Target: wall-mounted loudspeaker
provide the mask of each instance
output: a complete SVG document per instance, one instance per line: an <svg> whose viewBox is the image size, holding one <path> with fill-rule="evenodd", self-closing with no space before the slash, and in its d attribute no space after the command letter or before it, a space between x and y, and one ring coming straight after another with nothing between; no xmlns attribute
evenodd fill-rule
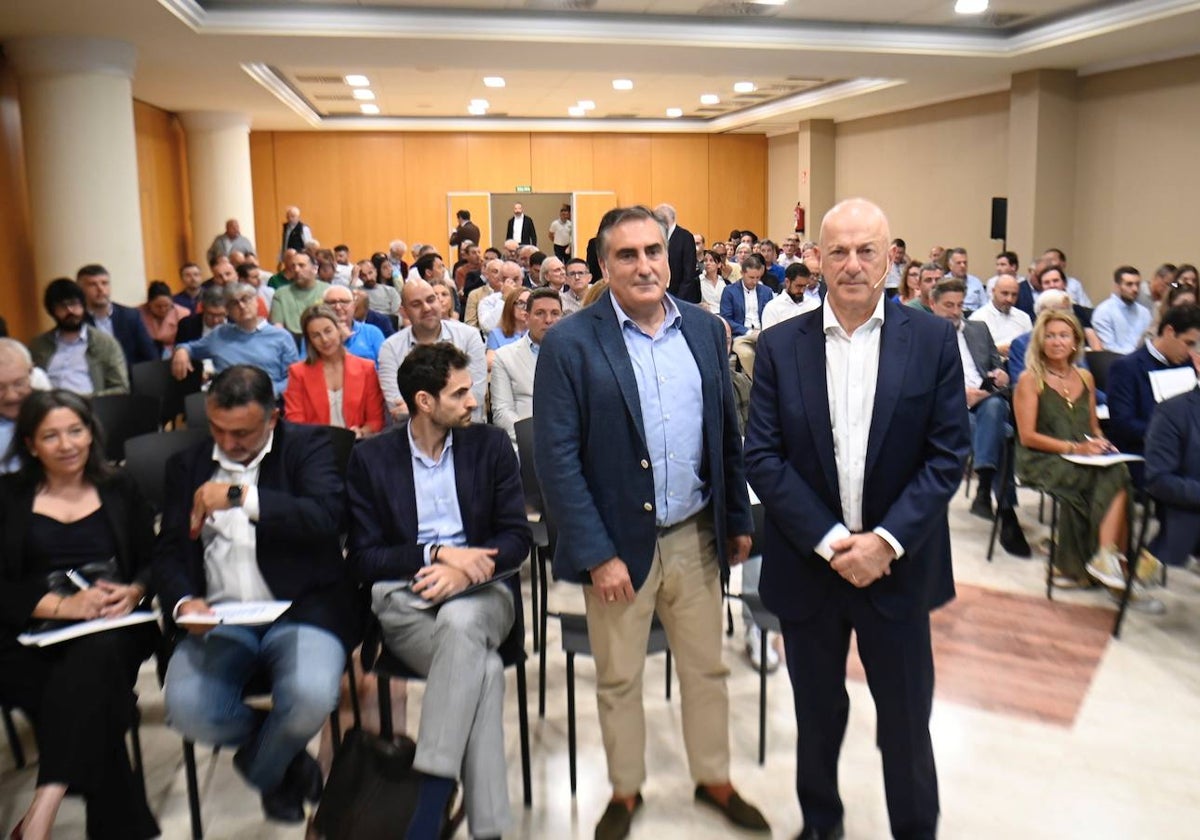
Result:
<svg viewBox="0 0 1200 840"><path fill-rule="evenodd" d="M998 240L1007 240L1007 198L1003 197L993 197L991 200L991 215L990 238Z"/></svg>

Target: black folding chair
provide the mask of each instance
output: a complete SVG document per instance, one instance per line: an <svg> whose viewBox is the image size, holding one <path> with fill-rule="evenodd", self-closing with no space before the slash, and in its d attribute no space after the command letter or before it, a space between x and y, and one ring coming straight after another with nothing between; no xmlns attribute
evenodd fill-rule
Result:
<svg viewBox="0 0 1200 840"><path fill-rule="evenodd" d="M187 394L199 391L202 383L202 369L198 366L183 380L176 380L171 372L170 361L155 360L134 364L131 369L131 393L155 397L160 400L161 410L160 419L163 424L172 423L184 412L184 399Z"/></svg>
<svg viewBox="0 0 1200 840"><path fill-rule="evenodd" d="M165 487L165 466L168 459L174 454L199 443L208 437L207 429L183 429L161 432L155 432L131 438L125 442L125 468L156 511L161 510Z"/></svg>
<svg viewBox="0 0 1200 840"><path fill-rule="evenodd" d="M206 394L202 392L195 392L187 395L184 399L184 421L187 428L208 430L208 423L206 401Z"/></svg>
<svg viewBox="0 0 1200 840"><path fill-rule="evenodd" d="M104 433L105 453L106 460L116 463L125 460L125 443L129 438L157 431L160 427L160 401L156 397L133 394L96 396L92 400L93 411Z"/></svg>
<svg viewBox="0 0 1200 840"><path fill-rule="evenodd" d="M549 559L552 553L545 518L543 498L534 463L533 418L527 418L516 422L514 429L516 435L522 485L527 510L531 513L529 525L532 537L530 575L533 622L533 651L539 654L539 692L538 709L539 717L545 717L545 636L547 625L547 610Z"/></svg>

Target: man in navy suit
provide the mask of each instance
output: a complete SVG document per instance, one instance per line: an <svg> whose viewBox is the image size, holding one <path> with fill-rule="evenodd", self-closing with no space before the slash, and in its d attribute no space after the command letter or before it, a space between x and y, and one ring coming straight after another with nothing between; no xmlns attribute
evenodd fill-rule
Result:
<svg viewBox="0 0 1200 840"><path fill-rule="evenodd" d="M241 775L261 793L265 815L278 821L303 822L303 801L317 802L321 792L321 770L304 748L336 707L346 655L359 641L360 632L355 590L345 570L340 538L344 521L343 483L326 429L280 422L271 378L257 366L233 365L217 376L208 392L207 410L212 438L174 456L167 462L163 519L154 554L154 577L168 626L187 628L171 657L164 684L167 722L187 738L204 743L240 746L233 760ZM291 606L274 623L250 626L212 623L212 606L271 600L289 601ZM258 675L267 679L273 698L272 710L265 716L242 703L245 686Z"/></svg>
<svg viewBox="0 0 1200 840"><path fill-rule="evenodd" d="M849 710L844 678L850 635L853 629L878 714L876 739L881 751L892 836L912 840L935 838L939 810L935 765L928 725L934 691L929 612L954 597L947 506L959 484L970 443L962 364L953 326L947 321L883 300L890 227L881 209L862 199L851 199L833 207L822 222L819 251L828 292L824 306L769 329L759 339L745 451L748 478L766 508L760 592L767 607L780 616L797 717L797 792L805 822L803 840L844 837L837 764Z"/></svg>
<svg viewBox="0 0 1200 840"><path fill-rule="evenodd" d="M671 277L668 291L677 298L693 303L700 303L700 292L698 268L694 233L678 225L676 209L671 205L663 203L654 208L654 212L663 220L668 232L668 261Z"/></svg>
<svg viewBox="0 0 1200 840"><path fill-rule="evenodd" d="M397 381L411 420L403 428L362 443L353 452L346 475L350 508L349 559L360 580L371 585L371 598L387 647L409 667L427 677L414 767L423 774L416 812L406 835L409 840L435 839L456 779L462 775L471 834L475 838L500 837L510 822L503 730L504 675L499 649L513 627L521 604L517 578L486 584L498 572L518 569L528 554L531 540L517 461L507 434L496 426L470 425L476 405L467 355L445 342L416 346L399 367ZM511 641L523 647L523 637Z"/></svg>
<svg viewBox="0 0 1200 840"><path fill-rule="evenodd" d="M1200 390L1193 390L1160 403L1149 426L1145 449L1145 465L1147 488L1163 507L1164 529L1152 549L1166 564L1178 566L1187 563L1190 557L1200 556ZM1200 367L1200 357L1195 357L1196 363Z"/></svg>
<svg viewBox="0 0 1200 840"><path fill-rule="evenodd" d="M161 354L157 349L136 309L118 304L111 300L111 280L108 272L102 265L88 264L79 269L76 280L84 292L88 323L115 338L122 348L128 368L140 362L161 359Z"/></svg>
<svg viewBox="0 0 1200 840"><path fill-rule="evenodd" d="M770 831L761 814L732 789L729 770L727 670L722 661L722 587L730 565L746 560L753 526L741 457L741 441L730 378L723 324L707 311L666 294L670 278L665 222L644 206L609 210L598 228L598 251L609 290L593 305L556 325L543 339L534 381L535 462L551 521L558 534L553 564L556 578L584 584L588 629L596 665L599 715L613 796L597 827L596 840L618 840L628 835L645 777L645 727L641 688L648 634L655 612L665 627L681 682L684 738L697 801L713 806L741 828Z"/></svg>
<svg viewBox="0 0 1200 840"><path fill-rule="evenodd" d="M720 316L728 322L733 336L732 351L737 357L743 371L752 376L755 348L762 325L762 314L775 295L762 282L767 269L761 255L751 253L741 260L741 280L726 286L722 292L720 303Z"/></svg>

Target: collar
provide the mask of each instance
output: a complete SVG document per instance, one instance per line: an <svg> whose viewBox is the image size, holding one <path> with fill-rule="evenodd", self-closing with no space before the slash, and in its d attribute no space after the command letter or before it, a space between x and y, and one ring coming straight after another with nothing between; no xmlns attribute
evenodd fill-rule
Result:
<svg viewBox="0 0 1200 840"><path fill-rule="evenodd" d="M452 449L454 435L452 431L447 433L447 437L442 450L437 460L430 459L416 443L411 432L411 422L405 424L405 428L412 456L417 459L427 468L432 468L437 466L442 463L446 456Z"/></svg>
<svg viewBox="0 0 1200 840"><path fill-rule="evenodd" d="M1165 366L1172 367L1171 363L1166 358L1156 347L1153 340L1149 340L1144 343L1144 345L1151 356Z"/></svg>
<svg viewBox="0 0 1200 840"><path fill-rule="evenodd" d="M94 318L107 320L111 319L113 312L113 306L111 301L105 312L101 314L98 314L89 309L88 314Z"/></svg>
<svg viewBox="0 0 1200 840"><path fill-rule="evenodd" d="M662 303L665 313L665 319L660 331L670 327L680 327L682 318L681 314L670 294L664 294ZM610 294L609 296L620 326L623 330L627 324L642 332L641 328L625 312L619 304L615 295Z"/></svg>
<svg viewBox="0 0 1200 840"><path fill-rule="evenodd" d="M264 319L260 318L259 317L253 330L246 331L239 325L235 323L228 324L241 332L248 334L252 334L261 331L271 325Z"/></svg>
<svg viewBox="0 0 1200 840"><path fill-rule="evenodd" d="M845 331L839 322L831 307L827 296L822 306L822 330L827 336L832 329L844 335ZM882 326L885 316L885 296L881 295L873 313L859 329L873 325Z"/></svg>
<svg viewBox="0 0 1200 840"><path fill-rule="evenodd" d="M217 462L222 469L234 473L250 471L257 468L268 453L272 450L274 434L273 429L268 437L266 443L260 451L249 463L244 465L230 459L222 452L217 444L213 444L213 460Z"/></svg>

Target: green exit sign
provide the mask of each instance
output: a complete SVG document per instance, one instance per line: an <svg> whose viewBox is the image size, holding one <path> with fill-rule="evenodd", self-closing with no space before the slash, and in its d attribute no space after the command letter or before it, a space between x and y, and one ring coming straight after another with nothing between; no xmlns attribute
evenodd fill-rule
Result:
<svg viewBox="0 0 1200 840"><path fill-rule="evenodd" d="M517 185L515 191L518 193L531 193L532 189L531 185Z"/></svg>

